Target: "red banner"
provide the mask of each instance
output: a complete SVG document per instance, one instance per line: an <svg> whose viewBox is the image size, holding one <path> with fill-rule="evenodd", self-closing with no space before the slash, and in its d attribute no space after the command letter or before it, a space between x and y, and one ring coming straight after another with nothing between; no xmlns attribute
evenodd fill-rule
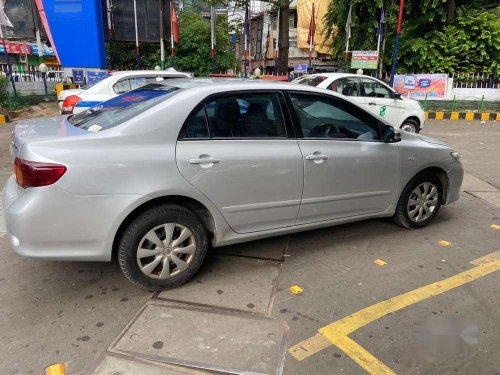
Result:
<svg viewBox="0 0 500 375"><path fill-rule="evenodd" d="M11 54L30 54L30 48L29 44L18 43L6 42L6 44L7 52Z"/></svg>

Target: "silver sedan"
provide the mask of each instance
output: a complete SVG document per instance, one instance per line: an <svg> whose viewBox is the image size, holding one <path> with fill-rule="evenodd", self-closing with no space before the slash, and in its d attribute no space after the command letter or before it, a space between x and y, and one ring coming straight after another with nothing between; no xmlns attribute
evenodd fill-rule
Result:
<svg viewBox="0 0 500 375"><path fill-rule="evenodd" d="M442 205L458 200L463 171L458 154L440 141L394 129L347 98L317 88L272 82L230 81L191 79L152 84L110 100L77 115L19 122L13 132L14 173L5 186L3 200L8 236L14 250L24 256L55 260L110 261L115 253L126 277L135 284L150 290L175 287L189 280L201 266L210 243L214 247L377 217L390 217L404 228L421 228L433 220Z"/></svg>

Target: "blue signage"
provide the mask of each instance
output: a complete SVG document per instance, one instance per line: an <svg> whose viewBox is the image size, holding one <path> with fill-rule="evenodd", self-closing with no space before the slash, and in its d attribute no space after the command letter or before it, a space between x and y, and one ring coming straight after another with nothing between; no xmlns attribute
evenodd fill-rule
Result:
<svg viewBox="0 0 500 375"><path fill-rule="evenodd" d="M308 64L294 64L294 72L297 73L307 73L308 71Z"/></svg>
<svg viewBox="0 0 500 375"><path fill-rule="evenodd" d="M91 84L108 76L110 75L105 71L100 71L88 70L87 73L87 83L90 84Z"/></svg>
<svg viewBox="0 0 500 375"><path fill-rule="evenodd" d="M106 57L104 45L103 15L101 0L39 0L37 4L42 21L48 27L47 34L52 37L52 46L56 49L58 57L62 66L70 68L104 68L106 65ZM43 9L40 9L42 4Z"/></svg>
<svg viewBox="0 0 500 375"><path fill-rule="evenodd" d="M430 86L431 82L431 80L429 79L420 79L419 81L419 85L421 88L425 88Z"/></svg>
<svg viewBox="0 0 500 375"><path fill-rule="evenodd" d="M73 82L75 84L81 85L85 84L84 71L83 69L74 69L72 70Z"/></svg>

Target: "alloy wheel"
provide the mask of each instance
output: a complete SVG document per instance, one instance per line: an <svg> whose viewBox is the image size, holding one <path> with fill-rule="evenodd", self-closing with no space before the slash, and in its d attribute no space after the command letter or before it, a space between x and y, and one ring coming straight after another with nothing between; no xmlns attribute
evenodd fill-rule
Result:
<svg viewBox="0 0 500 375"><path fill-rule="evenodd" d="M139 268L143 274L150 278L157 279L167 279L184 271L189 265L193 259L197 248L195 238L192 232L186 227L177 223L167 223L155 227L146 233L140 241L137 250L137 261Z"/></svg>
<svg viewBox="0 0 500 375"><path fill-rule="evenodd" d="M401 126L401 130L403 130L412 133L416 133L416 129L414 125L411 123L405 123Z"/></svg>
<svg viewBox="0 0 500 375"><path fill-rule="evenodd" d="M430 218L438 205L439 200L438 189L436 185L430 182L425 182L418 185L411 193L408 201L407 208L408 215L411 220L418 223L426 220Z"/></svg>

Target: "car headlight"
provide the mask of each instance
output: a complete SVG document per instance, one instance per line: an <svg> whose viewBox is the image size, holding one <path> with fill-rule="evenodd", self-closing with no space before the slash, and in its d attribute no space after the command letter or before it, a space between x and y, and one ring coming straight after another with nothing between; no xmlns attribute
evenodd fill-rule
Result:
<svg viewBox="0 0 500 375"><path fill-rule="evenodd" d="M459 153L455 151L451 151L450 154L455 160L459 161L460 159L460 155Z"/></svg>

